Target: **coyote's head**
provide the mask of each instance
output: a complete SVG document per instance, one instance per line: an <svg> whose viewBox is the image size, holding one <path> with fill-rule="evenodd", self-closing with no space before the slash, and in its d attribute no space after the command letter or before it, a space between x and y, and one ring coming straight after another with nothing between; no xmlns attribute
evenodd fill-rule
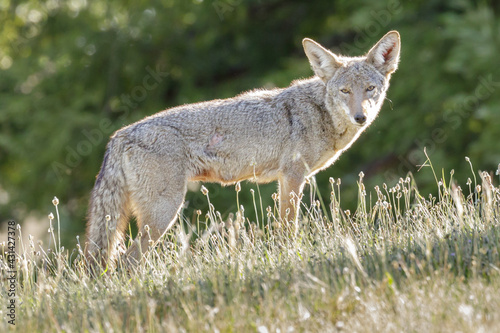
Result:
<svg viewBox="0 0 500 333"><path fill-rule="evenodd" d="M391 74L397 69L400 51L400 34L396 31L390 31L376 43L364 57L345 57L336 55L312 40L307 38L303 40L304 49L314 72L324 83L326 87L326 107L333 115L341 109L352 123L359 126L367 125L375 119L383 102L388 87Z"/></svg>

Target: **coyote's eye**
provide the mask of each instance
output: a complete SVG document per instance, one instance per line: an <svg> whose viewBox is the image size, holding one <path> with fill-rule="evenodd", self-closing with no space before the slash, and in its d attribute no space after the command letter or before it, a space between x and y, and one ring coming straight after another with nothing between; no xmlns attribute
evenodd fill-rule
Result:
<svg viewBox="0 0 500 333"><path fill-rule="evenodd" d="M372 85L370 86L365 90L367 91L371 91L375 89L375 86Z"/></svg>
<svg viewBox="0 0 500 333"><path fill-rule="evenodd" d="M344 88L345 89L341 89L340 91L345 94L351 93L350 92L348 89Z"/></svg>

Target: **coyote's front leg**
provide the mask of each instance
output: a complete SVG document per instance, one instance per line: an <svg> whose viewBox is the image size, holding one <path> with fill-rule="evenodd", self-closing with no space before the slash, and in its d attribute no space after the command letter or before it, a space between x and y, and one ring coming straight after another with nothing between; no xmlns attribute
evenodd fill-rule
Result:
<svg viewBox="0 0 500 333"><path fill-rule="evenodd" d="M300 203L305 182L304 169L302 168L292 168L282 173L279 178L280 217L284 221L291 221L295 222L297 221L300 208Z"/></svg>

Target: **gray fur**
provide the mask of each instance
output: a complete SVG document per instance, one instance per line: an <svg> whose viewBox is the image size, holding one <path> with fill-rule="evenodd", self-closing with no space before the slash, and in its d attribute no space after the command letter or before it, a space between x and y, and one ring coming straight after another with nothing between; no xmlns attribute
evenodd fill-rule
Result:
<svg viewBox="0 0 500 333"><path fill-rule="evenodd" d="M401 39L395 30L387 34L363 57L344 57L336 55L309 39L303 41L304 49L316 75L308 79L295 81L287 88L246 92L233 98L180 106L160 112L119 130L112 137L108 145L103 164L91 195L87 229L89 257L97 256L98 250L111 252L102 254L107 259L113 256L127 226L128 213L135 215L143 237L129 249L128 256L137 260L149 244L148 229L153 243L173 224L184 199L188 181L201 181L231 184L248 179L263 183L279 180L280 188L280 213L283 220L297 218L300 198L306 178L331 165L359 136L375 119L384 100L391 74L397 69Z"/></svg>

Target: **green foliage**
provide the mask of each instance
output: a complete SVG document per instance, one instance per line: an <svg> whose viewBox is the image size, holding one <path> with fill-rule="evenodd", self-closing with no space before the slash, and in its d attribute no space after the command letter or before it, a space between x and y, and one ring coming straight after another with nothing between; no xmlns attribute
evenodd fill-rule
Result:
<svg viewBox="0 0 500 333"><path fill-rule="evenodd" d="M51 198L56 195L67 204L61 213L74 222L64 227L72 233L82 230L88 195L100 165L107 140L114 130L163 109L179 104L232 96L244 90L260 87L287 86L292 79L312 75L301 47L301 38L311 37L339 52L351 55L361 55L388 30L398 29L402 36L402 58L400 68L394 75L386 103L378 120L332 168L318 175L318 184L324 198L329 196L327 179L332 176L344 179L346 205L356 201L355 182L360 171L365 171L368 191L378 182L386 182L390 186L425 162L423 146L438 166L448 170L454 165L457 175L469 175L464 156L469 156L480 169L493 170L500 161L500 118L496 115L500 102L500 67L495 65L500 51L498 5L495 1L398 1L376 2L363 0L343 1L254 1L246 0L146 1L104 0L88 1L21 1L5 0L0 2L2 29L0 36L0 188L8 192L10 200L0 207L0 220L14 217L18 219L31 210L47 211ZM231 210L231 191L223 190L217 185L209 185L215 204ZM190 203L185 216L193 216L193 209L208 209L200 192L190 192L187 199ZM270 196L276 185L261 186L265 207L272 203ZM431 191L433 179L416 173L423 191ZM249 187L244 185L240 202L251 211Z"/></svg>

